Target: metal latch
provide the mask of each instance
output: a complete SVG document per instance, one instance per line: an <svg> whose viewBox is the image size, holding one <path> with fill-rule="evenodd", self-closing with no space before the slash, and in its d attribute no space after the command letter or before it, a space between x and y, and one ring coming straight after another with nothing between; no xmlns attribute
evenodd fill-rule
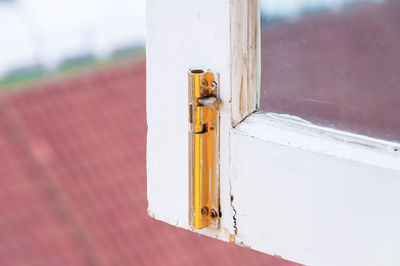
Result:
<svg viewBox="0 0 400 266"><path fill-rule="evenodd" d="M188 74L189 84L189 121L190 125L189 140L189 159L190 193L190 211L189 216L191 225L193 229L199 229L207 227L219 228L220 207L219 200L219 108L221 102L219 98L218 75L212 72L206 71L199 69L191 69Z"/></svg>

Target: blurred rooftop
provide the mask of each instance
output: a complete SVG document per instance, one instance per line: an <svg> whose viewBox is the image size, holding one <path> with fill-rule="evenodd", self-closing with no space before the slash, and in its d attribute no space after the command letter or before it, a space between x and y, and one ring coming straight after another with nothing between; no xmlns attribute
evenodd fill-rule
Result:
<svg viewBox="0 0 400 266"><path fill-rule="evenodd" d="M143 56L133 56L102 65L78 68L71 72L63 72L45 80L37 79L33 82L14 83L1 93L0 105L0 266L30 265L50 266L57 265L262 265L287 266L296 264L248 249L195 234L152 219L147 215L145 154L146 147L145 82L145 62Z"/></svg>

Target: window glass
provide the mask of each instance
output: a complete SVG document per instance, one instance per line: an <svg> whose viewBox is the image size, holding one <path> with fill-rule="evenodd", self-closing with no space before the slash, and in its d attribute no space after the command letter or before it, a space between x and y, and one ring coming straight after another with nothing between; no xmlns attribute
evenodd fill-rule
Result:
<svg viewBox="0 0 400 266"><path fill-rule="evenodd" d="M261 110L269 112L294 115L320 125L393 141L400 141L400 1L395 0L379 1L364 1L314 0L292 1L288 0L274 1L261 0L262 20L262 53Z"/></svg>

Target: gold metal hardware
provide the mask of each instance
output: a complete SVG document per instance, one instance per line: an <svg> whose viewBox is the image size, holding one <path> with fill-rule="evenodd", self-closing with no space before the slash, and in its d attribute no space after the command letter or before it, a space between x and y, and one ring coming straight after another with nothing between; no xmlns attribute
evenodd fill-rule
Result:
<svg viewBox="0 0 400 266"><path fill-rule="evenodd" d="M218 228L220 214L219 197L219 107L221 102L218 96L218 79L216 74L198 69L191 69L188 74L189 84L189 119L190 127L189 140L190 202L190 222L193 229L201 229L207 227L211 227Z"/></svg>

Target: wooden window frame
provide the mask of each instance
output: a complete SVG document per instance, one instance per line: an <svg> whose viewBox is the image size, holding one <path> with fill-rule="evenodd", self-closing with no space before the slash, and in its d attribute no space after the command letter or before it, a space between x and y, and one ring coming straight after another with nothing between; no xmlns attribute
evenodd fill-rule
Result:
<svg viewBox="0 0 400 266"><path fill-rule="evenodd" d="M197 230L198 233L250 247L271 254L279 254L285 258L308 264L336 265L381 262L383 257L388 261L400 261L394 250L389 247L399 248L400 230L398 226L400 219L393 211L400 203L400 196L396 196L395 188L400 186L400 152L398 143L386 141L314 125L299 118L282 114L266 114L258 112L260 84L260 6L258 0L204 0L200 2L195 0L147 0L147 111L148 129L147 148L148 212L150 216L176 226L191 230L188 219L188 171L187 70L194 67L211 68L219 73L222 104L220 119L220 201L222 214L220 228ZM384 216L384 224L372 221L375 214ZM330 209L334 209L340 216L331 215ZM363 256L379 252L377 256ZM351 210L356 204L360 209ZM374 238L368 242L368 235Z"/></svg>

